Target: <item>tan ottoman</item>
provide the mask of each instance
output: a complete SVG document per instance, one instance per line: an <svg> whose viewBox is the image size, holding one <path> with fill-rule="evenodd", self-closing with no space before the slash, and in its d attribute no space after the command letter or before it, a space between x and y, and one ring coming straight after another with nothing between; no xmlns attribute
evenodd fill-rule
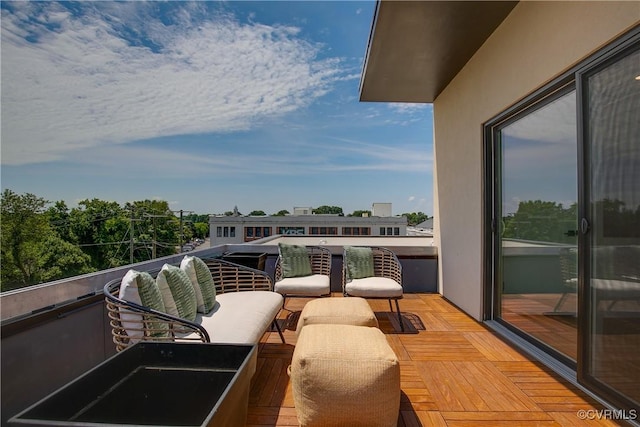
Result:
<svg viewBox="0 0 640 427"><path fill-rule="evenodd" d="M347 325L329 324L305 325L301 332L294 350L290 372L294 402L298 421L302 427L331 426L396 427L398 418L400 401L400 367L397 357L387 342L385 335L378 328Z"/></svg>
<svg viewBox="0 0 640 427"><path fill-rule="evenodd" d="M359 326L378 327L378 323L374 313L365 299L358 297L346 297L344 298L322 298L313 300L306 303L300 315L296 329L296 334L299 335L304 325L314 324L342 324Z"/></svg>

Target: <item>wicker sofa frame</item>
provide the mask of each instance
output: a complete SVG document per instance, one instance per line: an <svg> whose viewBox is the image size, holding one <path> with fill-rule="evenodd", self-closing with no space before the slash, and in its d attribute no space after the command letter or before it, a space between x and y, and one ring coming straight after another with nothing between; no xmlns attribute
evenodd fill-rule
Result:
<svg viewBox="0 0 640 427"><path fill-rule="evenodd" d="M111 281L104 286L104 294L114 343L117 351L121 351L135 343L128 335L123 325L122 313L128 313L141 314L141 321L133 327L130 319L123 320L127 323L127 329L141 331L142 335L138 340L145 341L168 342L200 342L207 343L211 342L209 332L200 324L151 309L132 302L123 300L118 297L121 279L116 279ZM212 274L217 295L232 292L273 291L272 279L265 272L219 259L203 259ZM284 344L285 340L280 327L275 319L271 322L277 330ZM160 332L166 332L168 327L168 333L163 336L155 336ZM155 270L152 274L158 274Z"/></svg>
<svg viewBox="0 0 640 427"><path fill-rule="evenodd" d="M402 267L397 257L393 251L383 247L372 246L369 248L373 251L374 273L374 277L381 277L391 279L395 281L402 286ZM395 300L396 311L400 328L404 333L404 325L398 301L404 297L401 295L393 298L370 296L364 296L365 298L380 299L389 299L390 312L394 311L392 305L391 300ZM343 251L342 284L343 294L345 297L350 296L346 288L347 284L352 280L348 272L346 258L346 251Z"/></svg>

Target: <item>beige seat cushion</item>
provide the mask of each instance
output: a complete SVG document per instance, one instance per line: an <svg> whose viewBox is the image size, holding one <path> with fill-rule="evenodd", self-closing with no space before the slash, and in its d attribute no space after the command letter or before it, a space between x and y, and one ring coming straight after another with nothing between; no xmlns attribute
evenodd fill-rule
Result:
<svg viewBox="0 0 640 427"><path fill-rule="evenodd" d="M196 322L202 325L208 332L212 343L249 344L256 344L270 327L274 319L281 309L283 299L281 295L275 292L267 291L246 291L244 292L230 292L217 295L214 307L209 313L197 315Z"/></svg>
<svg viewBox="0 0 640 427"><path fill-rule="evenodd" d="M392 279L381 277L366 277L368 278L355 279L345 285L345 290L349 295L354 296L377 298L398 298L403 296L403 288L399 283Z"/></svg>
<svg viewBox="0 0 640 427"><path fill-rule="evenodd" d="M374 313L365 299L357 297L350 297L346 298L330 298L313 300L306 303L300 315L296 330L297 336L305 325L316 324L342 324L359 326L378 327L378 323Z"/></svg>
<svg viewBox="0 0 640 427"><path fill-rule="evenodd" d="M378 328L347 325L326 324L306 325L301 332L294 351L291 368L291 378L294 403L299 423L302 427L325 426L342 426L395 427L397 422L400 402L400 367L397 357L387 342L385 335Z"/></svg>
<svg viewBox="0 0 640 427"><path fill-rule="evenodd" d="M285 278L275 283L274 290L279 293L285 295L319 296L327 295L330 294L330 279L328 275L315 274L310 276Z"/></svg>

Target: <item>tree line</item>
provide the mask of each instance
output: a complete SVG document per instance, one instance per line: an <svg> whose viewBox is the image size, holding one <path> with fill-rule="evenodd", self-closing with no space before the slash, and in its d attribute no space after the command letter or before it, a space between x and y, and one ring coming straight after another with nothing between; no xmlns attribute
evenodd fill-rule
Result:
<svg viewBox="0 0 640 427"><path fill-rule="evenodd" d="M0 290L4 291L130 264L173 254L180 250L181 244L196 238L206 238L209 234L208 215L188 214L172 211L166 201L148 200L129 202L122 206L115 202L93 199L80 201L77 207L71 209L62 201L53 203L30 193L19 195L8 189L3 191L1 205L1 259Z"/></svg>
<svg viewBox="0 0 640 427"><path fill-rule="evenodd" d="M578 208L576 202L567 207L558 202L538 200L521 201L516 212L503 217L503 237L508 238L535 241L571 244L576 244L578 232ZM604 199L594 202L590 209L596 212L594 220L599 221L600 233L603 238L640 238L640 206L632 207L626 206L625 202L617 199Z"/></svg>
<svg viewBox="0 0 640 427"><path fill-rule="evenodd" d="M180 251L182 244L196 238L206 239L209 235L209 214L202 215L181 211L172 211L166 201L150 200L128 202L123 205L114 202L97 199L87 199L79 202L77 207L69 208L64 201L51 202L33 194L19 194L7 189L2 192L1 209L1 249L0 292L144 261L174 254ZM341 207L324 205L312 210L314 214L330 214L345 215ZM409 225L416 225L428 219L429 215L420 212L401 214L407 217ZM347 216L361 217L372 212L367 210L357 210ZM235 206L234 211L227 211L224 215L242 215ZM290 211L282 210L272 215L277 216L288 215ZM253 211L249 215L267 215L262 211Z"/></svg>
<svg viewBox="0 0 640 427"><path fill-rule="evenodd" d="M330 214L342 216L345 216L342 208L337 206L332 206L324 205L317 208L312 209L312 213L317 215L324 214ZM399 216L406 216L409 225L412 226L417 225L431 218L426 214L422 212L412 213L404 213ZM365 215L371 216L372 212L369 210L355 210L353 213L345 215L349 217L361 217ZM254 210L247 215L252 216L268 216L263 210ZM287 209L281 210L271 215L272 216L285 216L291 214ZM235 207L234 211L226 211L225 216L242 215Z"/></svg>

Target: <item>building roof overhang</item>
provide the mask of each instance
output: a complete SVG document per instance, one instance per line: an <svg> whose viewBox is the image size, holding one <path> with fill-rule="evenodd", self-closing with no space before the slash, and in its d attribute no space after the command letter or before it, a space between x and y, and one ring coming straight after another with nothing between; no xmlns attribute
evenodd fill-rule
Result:
<svg viewBox="0 0 640 427"><path fill-rule="evenodd" d="M360 101L432 103L517 4L517 1L420 1L378 0L360 83Z"/></svg>

